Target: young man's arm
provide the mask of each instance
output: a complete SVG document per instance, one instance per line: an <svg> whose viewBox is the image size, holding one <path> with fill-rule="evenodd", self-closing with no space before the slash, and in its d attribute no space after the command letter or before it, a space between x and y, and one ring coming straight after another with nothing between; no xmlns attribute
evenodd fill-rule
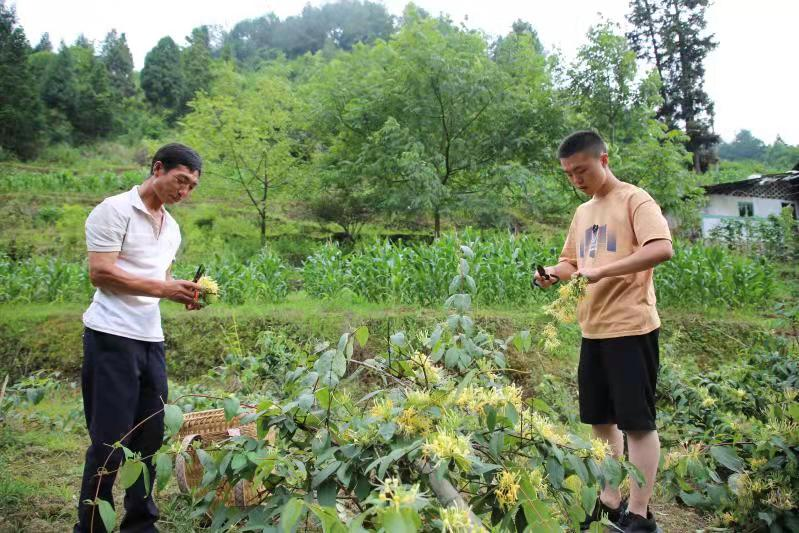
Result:
<svg viewBox="0 0 799 533"><path fill-rule="evenodd" d="M163 280L144 278L130 274L116 265L119 252L89 252L89 276L92 284L96 287L106 289L125 294L164 298L188 305L194 305L194 291L200 289L198 285L189 281L171 279L171 273L167 280Z"/></svg>
<svg viewBox="0 0 799 533"><path fill-rule="evenodd" d="M667 239L656 239L646 243L638 250L632 254L622 259L600 267L585 267L575 271L573 275L581 275L585 277L592 283L608 277L616 277L643 271L653 267L672 258L673 254L672 242Z"/></svg>

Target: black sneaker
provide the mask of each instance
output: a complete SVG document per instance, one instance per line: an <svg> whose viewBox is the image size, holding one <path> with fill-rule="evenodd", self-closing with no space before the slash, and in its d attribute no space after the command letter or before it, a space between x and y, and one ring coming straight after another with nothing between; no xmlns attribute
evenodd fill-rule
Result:
<svg viewBox="0 0 799 533"><path fill-rule="evenodd" d="M617 524L626 511L627 503L626 499L622 500L618 508L613 509L604 504L599 498L591 515L586 518L580 525L580 531L584 531L589 529L592 522L599 521L606 516L612 524Z"/></svg>
<svg viewBox="0 0 799 533"><path fill-rule="evenodd" d="M637 514L629 512L626 509L617 525L623 533L662 533L662 529L657 524L651 511L647 510L647 517L645 518Z"/></svg>

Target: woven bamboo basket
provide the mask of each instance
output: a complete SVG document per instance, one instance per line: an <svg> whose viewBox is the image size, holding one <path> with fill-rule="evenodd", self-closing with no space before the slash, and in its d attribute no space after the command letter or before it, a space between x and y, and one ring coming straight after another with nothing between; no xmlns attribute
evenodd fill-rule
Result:
<svg viewBox="0 0 799 533"><path fill-rule="evenodd" d="M224 409L215 409L185 414L183 424L177 436L181 441L181 453L177 454L175 462L175 476L181 493L188 493L200 486L204 471L195 451L195 446L199 447L200 443L212 443L235 436L244 435L255 438L258 432L254 423L241 425L240 421L244 414L239 415L228 421L225 416ZM222 483L217 489L216 503L223 503L229 507L245 507L257 503L259 496L258 492L249 481L243 480L231 488L228 483ZM269 442L274 443L274 432L267 436ZM207 493L208 489L201 489L198 495L201 497ZM185 459L188 454L190 461Z"/></svg>

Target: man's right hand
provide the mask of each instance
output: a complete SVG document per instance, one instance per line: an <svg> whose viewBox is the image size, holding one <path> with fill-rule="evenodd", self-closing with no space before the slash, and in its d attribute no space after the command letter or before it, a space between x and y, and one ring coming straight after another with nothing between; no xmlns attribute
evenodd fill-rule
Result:
<svg viewBox="0 0 799 533"><path fill-rule="evenodd" d="M549 274L549 279L544 278L539 274L537 270L534 273L534 279L536 284L542 288L547 288L551 286L557 282L557 278L552 276L554 273L554 267L544 267L546 274Z"/></svg>
<svg viewBox="0 0 799 533"><path fill-rule="evenodd" d="M200 291L200 286L196 283L185 280L170 280L164 282L162 297L185 305L194 307L197 303L194 296Z"/></svg>

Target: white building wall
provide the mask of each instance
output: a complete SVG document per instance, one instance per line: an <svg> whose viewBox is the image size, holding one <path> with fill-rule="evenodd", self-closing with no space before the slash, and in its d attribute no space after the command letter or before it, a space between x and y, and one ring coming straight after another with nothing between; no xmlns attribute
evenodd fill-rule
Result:
<svg viewBox="0 0 799 533"><path fill-rule="evenodd" d="M771 215L779 215L785 200L765 198L760 198L712 194L708 196L707 205L703 208L702 217L702 228L703 236L707 237L710 231L721 223L722 220L732 218L743 218L739 216L739 202L751 202L753 205L753 217L745 217L749 219L764 219Z"/></svg>

